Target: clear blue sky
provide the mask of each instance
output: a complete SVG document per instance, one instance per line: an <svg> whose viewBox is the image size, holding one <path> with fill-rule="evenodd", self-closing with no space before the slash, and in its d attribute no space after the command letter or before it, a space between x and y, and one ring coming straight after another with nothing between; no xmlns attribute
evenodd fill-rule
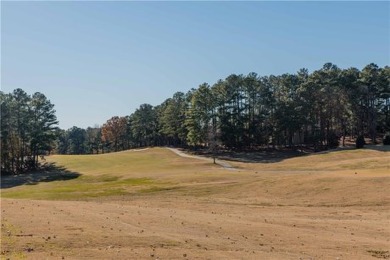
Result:
<svg viewBox="0 0 390 260"><path fill-rule="evenodd" d="M44 94L54 103L61 128L68 128L74 125L84 128L96 124L102 124L110 117L130 115L142 103L158 105L177 91L186 92L204 82L211 84L233 73L246 74L253 71L261 75L294 73L301 68L307 68L311 71L321 68L324 63L331 62L342 68L356 67L361 69L372 61L382 67L389 64L390 54L390 2L7 2L1 1L1 86L4 93L20 87L30 94L38 91Z"/></svg>

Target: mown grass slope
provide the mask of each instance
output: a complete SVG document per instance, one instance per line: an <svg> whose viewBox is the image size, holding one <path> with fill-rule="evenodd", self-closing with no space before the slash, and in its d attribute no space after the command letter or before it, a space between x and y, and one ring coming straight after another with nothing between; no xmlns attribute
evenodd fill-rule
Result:
<svg viewBox="0 0 390 260"><path fill-rule="evenodd" d="M55 199L62 200L68 200L142 193L165 190L170 190L179 183L192 178L190 174L198 174L199 178L213 178L210 174L221 170L220 168L207 162L194 159L182 158L177 156L170 151L163 148L157 148L140 151L136 151L132 150L115 153L95 155L55 155L47 157L46 163L54 165L61 170L54 169L49 174L62 176L61 180L55 181L45 181L36 183L18 186L2 190L2 197L7 198ZM80 175L75 178L70 178L65 181L63 179L68 175ZM38 171L35 175L40 175Z"/></svg>
<svg viewBox="0 0 390 260"><path fill-rule="evenodd" d="M132 150L115 153L95 155L56 155L47 157L47 163L52 163L64 169L69 173L81 176L68 180L33 183L36 185L23 185L2 190L2 196L6 198L20 198L66 200L99 198L103 197L133 195L149 193L174 193L178 195L204 197L217 197L222 200L233 200L242 199L251 203L287 205L297 204L312 205L316 203L322 205L343 204L384 204L388 198L385 194L381 197L375 196L389 180L390 165L389 150L383 146L377 149L343 150L309 155L300 157L287 159L276 163L232 163L237 167L237 171L228 171L207 161L180 157L165 148L156 148L139 151Z"/></svg>

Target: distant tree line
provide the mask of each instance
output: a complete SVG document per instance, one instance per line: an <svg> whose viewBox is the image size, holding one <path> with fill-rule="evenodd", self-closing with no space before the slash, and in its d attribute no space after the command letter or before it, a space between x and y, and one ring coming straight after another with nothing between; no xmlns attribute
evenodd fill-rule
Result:
<svg viewBox="0 0 390 260"><path fill-rule="evenodd" d="M38 166L40 156L55 152L61 154L91 154L104 153L140 147L171 145L169 146L219 148L233 150L303 146L315 150L320 150L338 146L340 138L348 136L364 138L369 137L374 144L379 137L390 131L390 68L386 66L381 68L374 64L370 64L359 70L355 68L341 69L330 63L326 63L322 68L311 73L306 69L302 69L295 74L260 76L255 73L244 75L233 74L211 86L206 82L186 93L178 92L158 106L143 104L131 115L124 117L114 116L102 125L83 129L75 126L67 130L58 129L54 106L42 93L28 94L21 89L17 89L8 94L0 92L1 118L0 132L1 150L1 174L11 174L20 173L34 169ZM386 139L389 143L390 137Z"/></svg>
<svg viewBox="0 0 390 260"><path fill-rule="evenodd" d="M100 127L83 129L74 127L65 131L60 129L57 147L57 153L68 154L103 153L147 146L160 146L165 145L195 147L221 147L225 149L253 149L283 146L287 147L304 146L316 150L320 150L338 146L340 138L344 142L346 136L366 136L376 143L378 136L390 130L390 67L381 68L374 64L369 64L361 70L355 68L341 69L331 63L326 63L322 68L311 73L306 69L302 69L295 74L260 76L255 73L244 75L233 74L211 86L206 83L186 93L178 92L158 106L143 104L131 115L124 117L113 117Z"/></svg>
<svg viewBox="0 0 390 260"><path fill-rule="evenodd" d="M1 118L0 127L1 157L1 171L2 175L20 173L34 169L38 166L39 157L49 153L55 148L56 142L56 131L58 122L55 113L54 106L43 94L38 92L32 95L29 95L21 89L15 89L11 94L6 94L0 91Z"/></svg>

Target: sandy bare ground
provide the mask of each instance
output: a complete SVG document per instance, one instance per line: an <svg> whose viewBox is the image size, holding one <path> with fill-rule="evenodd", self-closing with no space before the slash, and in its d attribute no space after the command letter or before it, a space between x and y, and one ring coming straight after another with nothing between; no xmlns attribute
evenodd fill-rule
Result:
<svg viewBox="0 0 390 260"><path fill-rule="evenodd" d="M226 201L222 199L210 199L182 198L167 194L164 198L150 197L142 197L93 201L40 201L3 199L1 203L3 232L7 233L2 253L6 254L13 250L24 252L28 259L210 259L367 259L374 255L380 258L389 258L389 223L390 215L388 206L338 207L272 206Z"/></svg>

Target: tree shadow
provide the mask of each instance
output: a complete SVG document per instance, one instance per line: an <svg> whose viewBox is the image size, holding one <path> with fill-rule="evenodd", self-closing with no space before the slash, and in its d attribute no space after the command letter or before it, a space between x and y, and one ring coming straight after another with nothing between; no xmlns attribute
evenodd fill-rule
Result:
<svg viewBox="0 0 390 260"><path fill-rule="evenodd" d="M213 153L207 150L199 149L195 151L189 151L190 153L207 157L215 157L221 160L241 162L248 163L274 163L282 161L286 159L302 156L308 155L308 153L303 151L288 149L262 149L243 151L219 150Z"/></svg>
<svg viewBox="0 0 390 260"><path fill-rule="evenodd" d="M340 147L342 146L336 148L325 150L313 153L308 153L308 155L311 154L327 154L339 151L343 151L350 150L350 151L355 150L363 150L361 151L367 150L371 150L387 153L385 152L390 152L390 145L374 144L367 144L362 148L356 148L356 146L354 145L345 145L344 147Z"/></svg>
<svg viewBox="0 0 390 260"><path fill-rule="evenodd" d="M55 165L54 163L45 163L40 169L32 172L16 175L9 175L1 176L0 188L5 189L23 185L35 185L41 182L64 181L73 179L77 178L82 175L76 172L72 172L63 167Z"/></svg>
<svg viewBox="0 0 390 260"><path fill-rule="evenodd" d="M214 156L218 159L230 161L242 162L247 163L275 163L280 162L287 159L306 156L310 155L321 154L327 154L339 151L348 150L356 150L355 145L349 145L347 146L324 150L316 152L312 149L302 148L304 147L293 149L288 148L270 149L263 149L243 151L231 151L227 150L223 151L220 150L214 153ZM384 152L390 152L390 146L380 145L365 145L362 149L368 150L372 150ZM209 157L213 156L211 152L205 149L199 149L194 151L187 151L193 154Z"/></svg>
<svg viewBox="0 0 390 260"><path fill-rule="evenodd" d="M234 161L252 163L274 163L282 161L291 158L303 156L308 155L307 153L301 151L284 149L282 150L269 150L249 152L234 152L226 154L223 153L216 156L220 159Z"/></svg>

